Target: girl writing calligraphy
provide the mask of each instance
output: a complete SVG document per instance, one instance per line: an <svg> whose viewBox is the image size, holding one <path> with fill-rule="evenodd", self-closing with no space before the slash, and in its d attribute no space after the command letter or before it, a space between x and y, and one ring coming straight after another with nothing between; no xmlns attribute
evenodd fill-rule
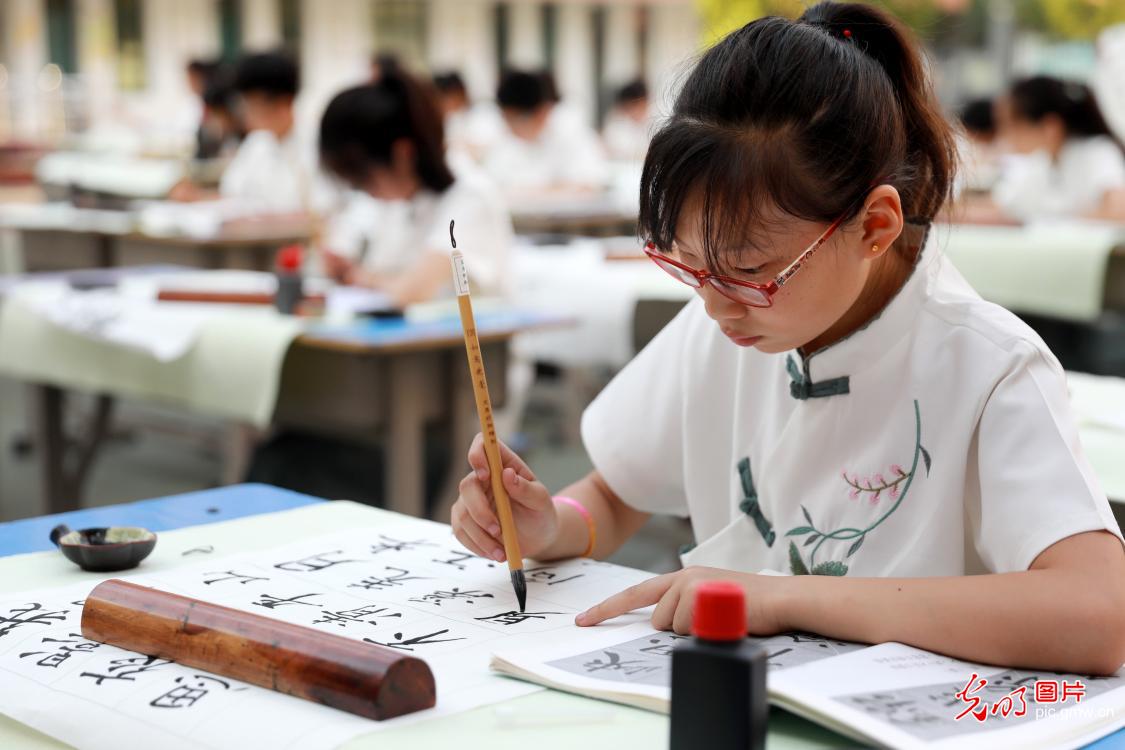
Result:
<svg viewBox="0 0 1125 750"><path fill-rule="evenodd" d="M577 616L586 627L651 604L655 627L685 632L690 627L693 585L708 578L734 579L747 591L746 629L755 636L800 629L860 642L896 641L970 660L1087 673L1112 673L1125 659L1125 556L1117 524L1078 443L1062 369L1040 339L1013 315L979 298L935 246L930 224L946 199L954 175L953 138L927 80L918 46L898 22L871 6L824 2L796 19L764 18L745 25L705 54L683 86L671 117L653 139L643 172L641 222L653 262L699 294L608 386L583 414L582 435L595 470L553 497L518 456L506 450L504 474L525 554L540 559L610 555L655 512L689 516L698 546L683 555L684 569L637 584ZM468 453L473 472L462 481L452 520L456 536L476 554L503 559L480 440Z"/></svg>

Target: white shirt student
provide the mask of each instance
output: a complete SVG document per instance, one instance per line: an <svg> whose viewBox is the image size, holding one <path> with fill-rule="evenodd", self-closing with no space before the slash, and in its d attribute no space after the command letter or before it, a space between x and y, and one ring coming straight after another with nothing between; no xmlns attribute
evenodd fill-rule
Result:
<svg viewBox="0 0 1125 750"><path fill-rule="evenodd" d="M1056 217L1075 217L1097 210L1108 191L1125 188L1125 157L1116 142L1105 136L1068 139L1054 160L1045 149L1026 154L1007 155L1002 158L1000 178L993 188L993 199L1006 213L1023 220Z"/></svg>
<svg viewBox="0 0 1125 750"><path fill-rule="evenodd" d="M1097 58L1092 83L1099 104L1107 122L1119 140L1125 141L1125 86L1121 85L1125 77L1125 24L1119 24L1105 29L1099 34L1096 44Z"/></svg>
<svg viewBox="0 0 1125 750"><path fill-rule="evenodd" d="M553 106L541 131L532 139L521 138L507 129L485 157L483 164L490 176L506 191L539 190L566 187L600 188L606 185L610 177L605 153L594 130L563 106Z"/></svg>
<svg viewBox="0 0 1125 750"><path fill-rule="evenodd" d="M239 201L264 212L280 213L328 210L338 197L335 190L317 166L312 150L293 132L280 139L272 132L267 130L256 130L247 135L221 177L219 190L221 197Z"/></svg>
<svg viewBox="0 0 1125 750"><path fill-rule="evenodd" d="M683 554L683 563L750 572L817 573L854 576L946 576L1027 570L1040 551L1071 534L1104 528L1121 535L1104 493L1080 449L1061 367L1040 339L1010 313L980 299L931 241L904 287L870 325L804 360L796 352L769 354L731 344L697 298L628 365L585 411L581 433L590 458L615 493L637 510L690 517L698 546Z"/></svg>
<svg viewBox="0 0 1125 750"><path fill-rule="evenodd" d="M513 237L511 221L502 195L485 175L465 162L457 162L454 169L455 181L441 193L423 188L408 200L381 200L355 190L349 196L346 208L332 221L325 239L325 247L374 275L393 277L406 271L419 260L422 254L434 252L446 255L451 251L449 221L454 220L458 247L465 255L471 282L476 293L489 296L504 296L510 291L507 270ZM444 295L453 294L452 280L442 291Z"/></svg>
<svg viewBox="0 0 1125 750"><path fill-rule="evenodd" d="M444 122L447 148L464 154L478 162L485 156L504 135L506 127L502 118L495 105L486 102L475 104L467 108L446 114Z"/></svg>

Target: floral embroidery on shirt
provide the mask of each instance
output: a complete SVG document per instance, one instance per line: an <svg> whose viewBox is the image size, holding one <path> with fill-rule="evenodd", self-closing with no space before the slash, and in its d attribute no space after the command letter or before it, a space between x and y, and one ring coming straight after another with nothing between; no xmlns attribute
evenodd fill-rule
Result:
<svg viewBox="0 0 1125 750"><path fill-rule="evenodd" d="M807 565L804 560L794 540L790 541L789 549L790 567L795 575L846 575L849 566L841 559L816 563L817 554L823 544L830 539L839 541L854 540L847 550L845 558L850 558L863 544L868 534L880 525L897 510L905 499L921 462L928 477L931 466L931 456L921 443L921 424L919 403L915 400L914 405L916 432L913 462L908 473L899 465L892 465L889 474L880 474L864 477L844 471L843 478L851 489L850 496L854 501L863 495L869 495L870 505L876 505L884 493L896 502L872 523L863 529L847 527L825 532L818 528L809 512L804 506L800 506L807 524L793 528L786 533L787 538L805 536L803 547L813 545Z"/></svg>
<svg viewBox="0 0 1125 750"><path fill-rule="evenodd" d="M870 495L869 501L873 505L877 504L882 493L886 492L893 499L897 499L900 494L900 485L909 478L909 474L897 463L891 466L888 474L878 473L865 477L861 477L857 474L849 475L846 469L842 472L843 479L852 489L849 496L852 500L857 500L864 494ZM889 481L886 476L892 477Z"/></svg>

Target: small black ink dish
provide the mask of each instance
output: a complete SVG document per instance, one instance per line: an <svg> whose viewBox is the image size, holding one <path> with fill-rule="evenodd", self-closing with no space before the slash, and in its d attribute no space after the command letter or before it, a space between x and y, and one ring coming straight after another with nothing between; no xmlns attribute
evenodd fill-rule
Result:
<svg viewBox="0 0 1125 750"><path fill-rule="evenodd" d="M65 556L84 570L95 572L119 571L135 567L150 554L156 543L157 537L155 533L141 527L112 527L90 528L74 531L63 523L51 531L50 538Z"/></svg>

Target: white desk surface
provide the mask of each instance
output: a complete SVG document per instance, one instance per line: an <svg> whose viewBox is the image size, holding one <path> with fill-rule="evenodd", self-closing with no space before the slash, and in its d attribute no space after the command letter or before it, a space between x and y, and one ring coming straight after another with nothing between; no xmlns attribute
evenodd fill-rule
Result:
<svg viewBox="0 0 1125 750"><path fill-rule="evenodd" d="M492 705L448 717L358 738L342 746L346 750L398 748L446 750L452 745L460 747L486 747L490 750L523 750L532 745L538 750L586 748L666 747L669 722L665 716L615 704L599 703L612 718L594 723L569 723L527 728L503 728ZM341 501L161 533L155 550L138 570L153 571L199 562L199 555L183 558L182 551L203 545L213 545L215 557L291 543L303 537L357 527L377 528L395 518L394 514L351 502ZM100 580L114 576L83 572L58 553L51 551L0 558L0 592L10 592L74 583L83 579ZM838 747L839 736L777 709L771 711L769 750ZM589 699L548 690L504 703L537 716L577 712L589 705ZM0 714L0 748L57 749L66 745Z"/></svg>

